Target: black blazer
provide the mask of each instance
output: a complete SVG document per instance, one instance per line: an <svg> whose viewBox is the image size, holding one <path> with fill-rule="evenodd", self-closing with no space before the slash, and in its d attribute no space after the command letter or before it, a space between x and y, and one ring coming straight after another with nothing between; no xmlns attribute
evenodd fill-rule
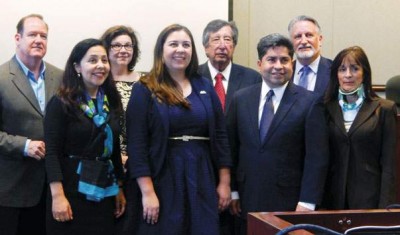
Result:
<svg viewBox="0 0 400 235"><path fill-rule="evenodd" d="M371 101L364 101L349 131L345 131L343 116L341 109L337 101L327 102L327 117L329 128L331 162L327 186L327 197L324 202L329 209L372 209L383 208L395 202L396 184L395 186L396 158L396 107L394 102L378 98Z"/></svg>
<svg viewBox="0 0 400 235"><path fill-rule="evenodd" d="M228 88L226 92L225 113L227 113L230 104L234 93L239 90L257 83L261 83L262 79L259 73L252 69L236 64L232 63L231 71L228 84ZM205 63L199 66L199 73L203 76L207 78L212 82L212 78L207 63Z"/></svg>
<svg viewBox="0 0 400 235"><path fill-rule="evenodd" d="M54 96L49 102L46 111L46 116L44 122L44 126L46 150L46 159L45 163L48 182L62 181L64 190L68 195L74 194L77 195L78 184L79 178L76 173L77 168L80 161L79 159L69 159L71 155L87 157L97 157L102 155L104 150L104 139L102 138L95 140L99 135L103 136L102 129L98 127L94 124L92 119L87 117L82 111L73 116L59 96ZM109 107L108 122L112 132L113 140L113 150L109 158L113 162L114 170L117 179L123 179L123 170L121 158L119 141L120 125L120 115L118 115L113 107Z"/></svg>
<svg viewBox="0 0 400 235"><path fill-rule="evenodd" d="M328 164L328 138L323 105L318 97L311 92L289 82L264 142L259 141L258 113L261 88L261 84L257 84L239 91L234 95L230 109L227 115L227 125L232 155L234 161L236 177L232 176L233 190L238 189L239 193L243 218L245 219L247 212L268 211L294 211L299 201L317 204L321 202Z"/></svg>

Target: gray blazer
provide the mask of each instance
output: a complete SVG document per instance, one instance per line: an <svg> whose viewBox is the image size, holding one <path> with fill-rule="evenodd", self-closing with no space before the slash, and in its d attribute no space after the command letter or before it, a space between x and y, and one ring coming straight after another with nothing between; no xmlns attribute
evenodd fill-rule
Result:
<svg viewBox="0 0 400 235"><path fill-rule="evenodd" d="M0 66L0 206L17 207L30 207L36 205L39 201L41 197L45 182L45 176L44 161L38 161L32 158L23 156L26 139L39 140L44 140L43 123L44 114L41 110L32 88L22 69L14 56L11 60L5 63ZM46 103L52 97L59 86L61 81L62 71L51 64L45 63L46 67L45 76L45 93Z"/></svg>

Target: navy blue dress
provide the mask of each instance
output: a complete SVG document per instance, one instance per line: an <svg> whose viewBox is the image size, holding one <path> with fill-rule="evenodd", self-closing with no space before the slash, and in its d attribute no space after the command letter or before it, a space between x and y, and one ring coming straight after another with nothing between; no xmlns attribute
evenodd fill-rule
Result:
<svg viewBox="0 0 400 235"><path fill-rule="evenodd" d="M215 235L219 234L218 217L218 203L215 179L212 164L210 157L210 145L209 140L192 140L188 141L176 140L169 140L168 145L168 151L166 162L158 180L154 183L156 192L160 202L160 213L158 223L154 225L145 224L143 220L139 227L138 234L149 234L194 235ZM209 137L206 110L198 95L192 92L187 98L191 105L191 109L186 109L180 106L169 106L170 133L169 137L175 137L186 135Z"/></svg>

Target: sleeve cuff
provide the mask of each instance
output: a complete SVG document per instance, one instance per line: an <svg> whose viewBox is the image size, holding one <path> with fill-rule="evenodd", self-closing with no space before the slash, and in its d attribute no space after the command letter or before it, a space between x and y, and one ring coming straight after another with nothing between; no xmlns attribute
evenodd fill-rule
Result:
<svg viewBox="0 0 400 235"><path fill-rule="evenodd" d="M312 203L298 202L298 206L299 205L306 208L311 210L315 210L316 205Z"/></svg>
<svg viewBox="0 0 400 235"><path fill-rule="evenodd" d="M231 194L231 200L238 200L239 199L239 195L238 191L232 191Z"/></svg>
<svg viewBox="0 0 400 235"><path fill-rule="evenodd" d="M31 141L31 139L27 139L25 144L24 151L24 156L27 157L28 157L28 151L29 145Z"/></svg>

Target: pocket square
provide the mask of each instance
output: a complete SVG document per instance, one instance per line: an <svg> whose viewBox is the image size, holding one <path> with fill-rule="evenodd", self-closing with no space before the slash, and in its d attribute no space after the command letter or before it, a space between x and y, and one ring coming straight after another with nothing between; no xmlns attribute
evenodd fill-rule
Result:
<svg viewBox="0 0 400 235"><path fill-rule="evenodd" d="M203 90L202 91L201 89L200 94L207 94L207 92Z"/></svg>

